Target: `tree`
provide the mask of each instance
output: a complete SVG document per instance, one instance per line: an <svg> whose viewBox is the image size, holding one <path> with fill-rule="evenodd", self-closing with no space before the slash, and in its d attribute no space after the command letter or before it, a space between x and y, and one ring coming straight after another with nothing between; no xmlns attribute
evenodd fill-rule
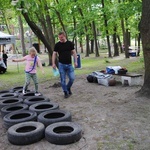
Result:
<svg viewBox="0 0 150 150"><path fill-rule="evenodd" d="M111 57L112 57L111 52L110 40L108 26L108 22L107 17L105 11L103 14L105 27L106 29L106 35L108 48L108 56ZM105 6L104 0L102 0L102 7L104 10Z"/></svg>
<svg viewBox="0 0 150 150"><path fill-rule="evenodd" d="M13 24L15 24L15 22L13 20L13 16L15 16L14 12L11 8L11 6L10 1L6 0L7 1L0 0L1 7L0 8L0 25L6 25L6 30L7 30L9 34L13 34L13 31L12 31L10 26Z"/></svg>
<svg viewBox="0 0 150 150"><path fill-rule="evenodd" d="M54 46L54 37L52 29L51 20L50 13L49 15L48 8L49 8L46 2L47 1L43 1L39 0L37 5L35 1L30 1L31 6L32 5L36 5L37 6L33 8L35 9L28 8L28 4L23 1L20 1L20 6L18 3L18 5L22 10L21 12L24 18L32 30L35 34L43 43L47 49L48 50L49 62L49 66L51 63L51 58ZM36 9L39 9L40 7L41 12L39 13L34 13L31 11L36 11ZM36 22L38 21L39 22L43 29L43 31ZM35 18L36 15L36 20Z"/></svg>
<svg viewBox="0 0 150 150"><path fill-rule="evenodd" d="M64 30L69 38L67 39L74 41L77 49L77 43L80 43L81 47L81 51L83 52L83 45L85 45L86 52L86 56L89 56L90 52L94 52L94 50L90 49L90 44L89 46L90 41L94 41L92 47L93 49L95 45L95 52L95 56L99 56L99 50L97 45L99 38L103 37L101 38L107 37L109 53L109 57L111 57L110 42L112 41L111 37L114 37L115 56L119 55L118 54L117 42L116 37L118 38L119 46L121 45L122 37L126 34L122 34L121 28L122 28L120 23L122 19L124 22L124 33L128 33L126 35L130 32L131 37L137 37L138 33L138 27L137 25L140 20L136 19L136 14L140 14L140 9L139 0L100 0L102 1L96 0L69 0L71 1L65 0L27 0L25 1L21 0L17 0L16 10L21 6L22 14L32 30L36 35L43 43L47 49L50 61L52 52L54 47L56 35L60 30ZM9 2L10 4L10 0L6 0L8 5ZM5 3L1 0L0 1L3 5ZM97 36L97 33L100 33L100 37ZM126 50L127 54L128 54L128 49Z"/></svg>
<svg viewBox="0 0 150 150"><path fill-rule="evenodd" d="M144 58L145 70L144 83L139 93L140 95L149 96L150 96L150 12L149 14L150 10L150 1L148 0L142 0L142 16L141 18L140 29L142 41L143 52Z"/></svg>
<svg viewBox="0 0 150 150"><path fill-rule="evenodd" d="M24 39L24 31L22 19L20 14L18 17L18 21L20 30L20 35L21 43L22 51L22 55L25 56L26 55L26 51Z"/></svg>

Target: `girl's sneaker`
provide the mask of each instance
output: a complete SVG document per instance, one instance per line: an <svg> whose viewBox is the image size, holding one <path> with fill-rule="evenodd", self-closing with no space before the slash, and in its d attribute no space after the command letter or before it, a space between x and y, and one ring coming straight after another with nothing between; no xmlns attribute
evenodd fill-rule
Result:
<svg viewBox="0 0 150 150"><path fill-rule="evenodd" d="M22 93L25 94L26 94L25 90L23 90Z"/></svg>
<svg viewBox="0 0 150 150"><path fill-rule="evenodd" d="M37 92L36 91L35 96L40 96L42 94Z"/></svg>

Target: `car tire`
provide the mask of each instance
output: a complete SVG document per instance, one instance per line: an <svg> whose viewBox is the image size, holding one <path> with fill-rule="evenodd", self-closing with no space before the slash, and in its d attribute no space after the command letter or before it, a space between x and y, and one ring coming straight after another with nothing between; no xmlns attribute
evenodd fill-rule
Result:
<svg viewBox="0 0 150 150"><path fill-rule="evenodd" d="M36 121L37 119L37 113L29 110L24 110L22 111L16 112L12 112L8 114L3 117L3 124L4 128L8 129L10 127L15 124L28 121Z"/></svg>
<svg viewBox="0 0 150 150"><path fill-rule="evenodd" d="M46 111L52 110L59 109L59 105L57 103L49 102L41 102L34 104L29 107L29 110L36 112L37 114L38 115L43 112Z"/></svg>
<svg viewBox="0 0 150 150"><path fill-rule="evenodd" d="M21 104L23 103L19 104L7 106L4 106L1 110L1 116L2 118L9 113L17 111L27 110L28 109L28 105L26 104Z"/></svg>
<svg viewBox="0 0 150 150"><path fill-rule="evenodd" d="M15 87L9 90L14 93L16 91L21 89L22 91L23 87L24 86L19 86Z"/></svg>
<svg viewBox="0 0 150 150"><path fill-rule="evenodd" d="M68 121L68 122L72 120L71 115L72 114L68 111L64 110L51 110L49 111L44 112L40 114L39 114L37 119L40 123L41 121L45 126L46 127L51 124L58 122L61 122Z"/></svg>
<svg viewBox="0 0 150 150"><path fill-rule="evenodd" d="M7 98L0 101L0 109L4 107L5 106L15 105L16 104L23 103L23 99L19 98Z"/></svg>
<svg viewBox="0 0 150 150"><path fill-rule="evenodd" d="M33 97L29 97L24 100L24 103L30 106L30 105L41 102L49 102L50 100L50 99L43 96L31 96Z"/></svg>
<svg viewBox="0 0 150 150"><path fill-rule="evenodd" d="M6 93L0 94L0 100L2 100L8 98L14 98L18 97L18 94L17 93L13 93L9 92L10 93Z"/></svg>
<svg viewBox="0 0 150 150"><path fill-rule="evenodd" d="M18 145L26 145L34 143L39 141L44 138L44 134L45 128L43 124L39 122L30 121L28 122L19 123L17 124L12 126L8 129L7 136L8 140L11 144Z"/></svg>
<svg viewBox="0 0 150 150"><path fill-rule="evenodd" d="M21 95L23 91L23 89L18 89L20 90L17 90L14 92L19 94L17 95ZM27 90L27 92L30 92L30 90Z"/></svg>
<svg viewBox="0 0 150 150"><path fill-rule="evenodd" d="M47 127L46 128L45 133L45 137L47 141L53 144L61 145L65 145L69 144L74 143L80 140L82 135L82 131L81 127L77 124L73 122L58 122L60 123L55 123L50 125Z"/></svg>
<svg viewBox="0 0 150 150"><path fill-rule="evenodd" d="M24 94L20 94L19 97L23 99L27 99L26 98L35 96L35 92L33 91L29 92L28 92ZM42 97L42 94L41 95Z"/></svg>
<svg viewBox="0 0 150 150"><path fill-rule="evenodd" d="M0 90L0 95L6 93L11 93L11 91L9 90L2 90L1 92Z"/></svg>

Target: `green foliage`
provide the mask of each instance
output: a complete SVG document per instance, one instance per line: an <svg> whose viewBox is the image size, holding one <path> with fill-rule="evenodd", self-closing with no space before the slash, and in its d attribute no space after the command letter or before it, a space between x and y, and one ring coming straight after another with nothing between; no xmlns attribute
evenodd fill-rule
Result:
<svg viewBox="0 0 150 150"><path fill-rule="evenodd" d="M101 1L97 0L54 0L25 0L27 1L19 0L16 6L12 6L9 0L4 1L0 0L1 4L1 10L4 10L6 14L14 18L10 20L11 24L18 27L17 14L21 14L21 11L27 12L31 20L42 29L43 25L43 19L45 22L46 28L48 28L48 24L46 24L46 15L50 15L52 26L54 33L54 37L62 29L62 25L60 19L64 25L67 32L72 41L74 36L77 37L78 41L82 38L85 39L86 34L90 35L90 39L93 39L93 32L91 24L93 20L95 22L97 31L100 36L96 38L106 38L106 28L109 32L109 35L113 35L115 32L122 37L121 19L126 19L128 23L124 26L131 32L131 37L135 38L139 32L138 27L139 21L141 16L142 2L139 0L129 0L118 2L118 0L104 0L105 6L103 9L102 6ZM104 19L104 14L106 15L108 26L105 28ZM114 32L114 25L118 29ZM76 23L76 27L74 27L74 19ZM85 31L85 26L87 27L87 31ZM18 8L22 8L22 10L18 10ZM82 16L80 11L78 10L82 10ZM24 26L26 25L24 22Z"/></svg>

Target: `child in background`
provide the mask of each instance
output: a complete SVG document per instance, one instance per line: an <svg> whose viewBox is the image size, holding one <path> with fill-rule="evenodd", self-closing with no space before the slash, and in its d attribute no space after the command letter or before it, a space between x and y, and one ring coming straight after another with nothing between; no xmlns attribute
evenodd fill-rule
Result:
<svg viewBox="0 0 150 150"><path fill-rule="evenodd" d="M29 54L24 57L20 59L14 59L11 61L15 62L19 62L26 61L25 72L25 83L23 89L23 94L25 94L27 90L30 83L30 81L31 77L33 81L35 86L35 96L37 96L41 95L38 90L38 81L36 71L37 73L36 69L37 65L39 66L43 74L44 74L44 70L43 69L42 64L38 56L37 57L37 52L35 48L33 47L32 46L29 50Z"/></svg>

